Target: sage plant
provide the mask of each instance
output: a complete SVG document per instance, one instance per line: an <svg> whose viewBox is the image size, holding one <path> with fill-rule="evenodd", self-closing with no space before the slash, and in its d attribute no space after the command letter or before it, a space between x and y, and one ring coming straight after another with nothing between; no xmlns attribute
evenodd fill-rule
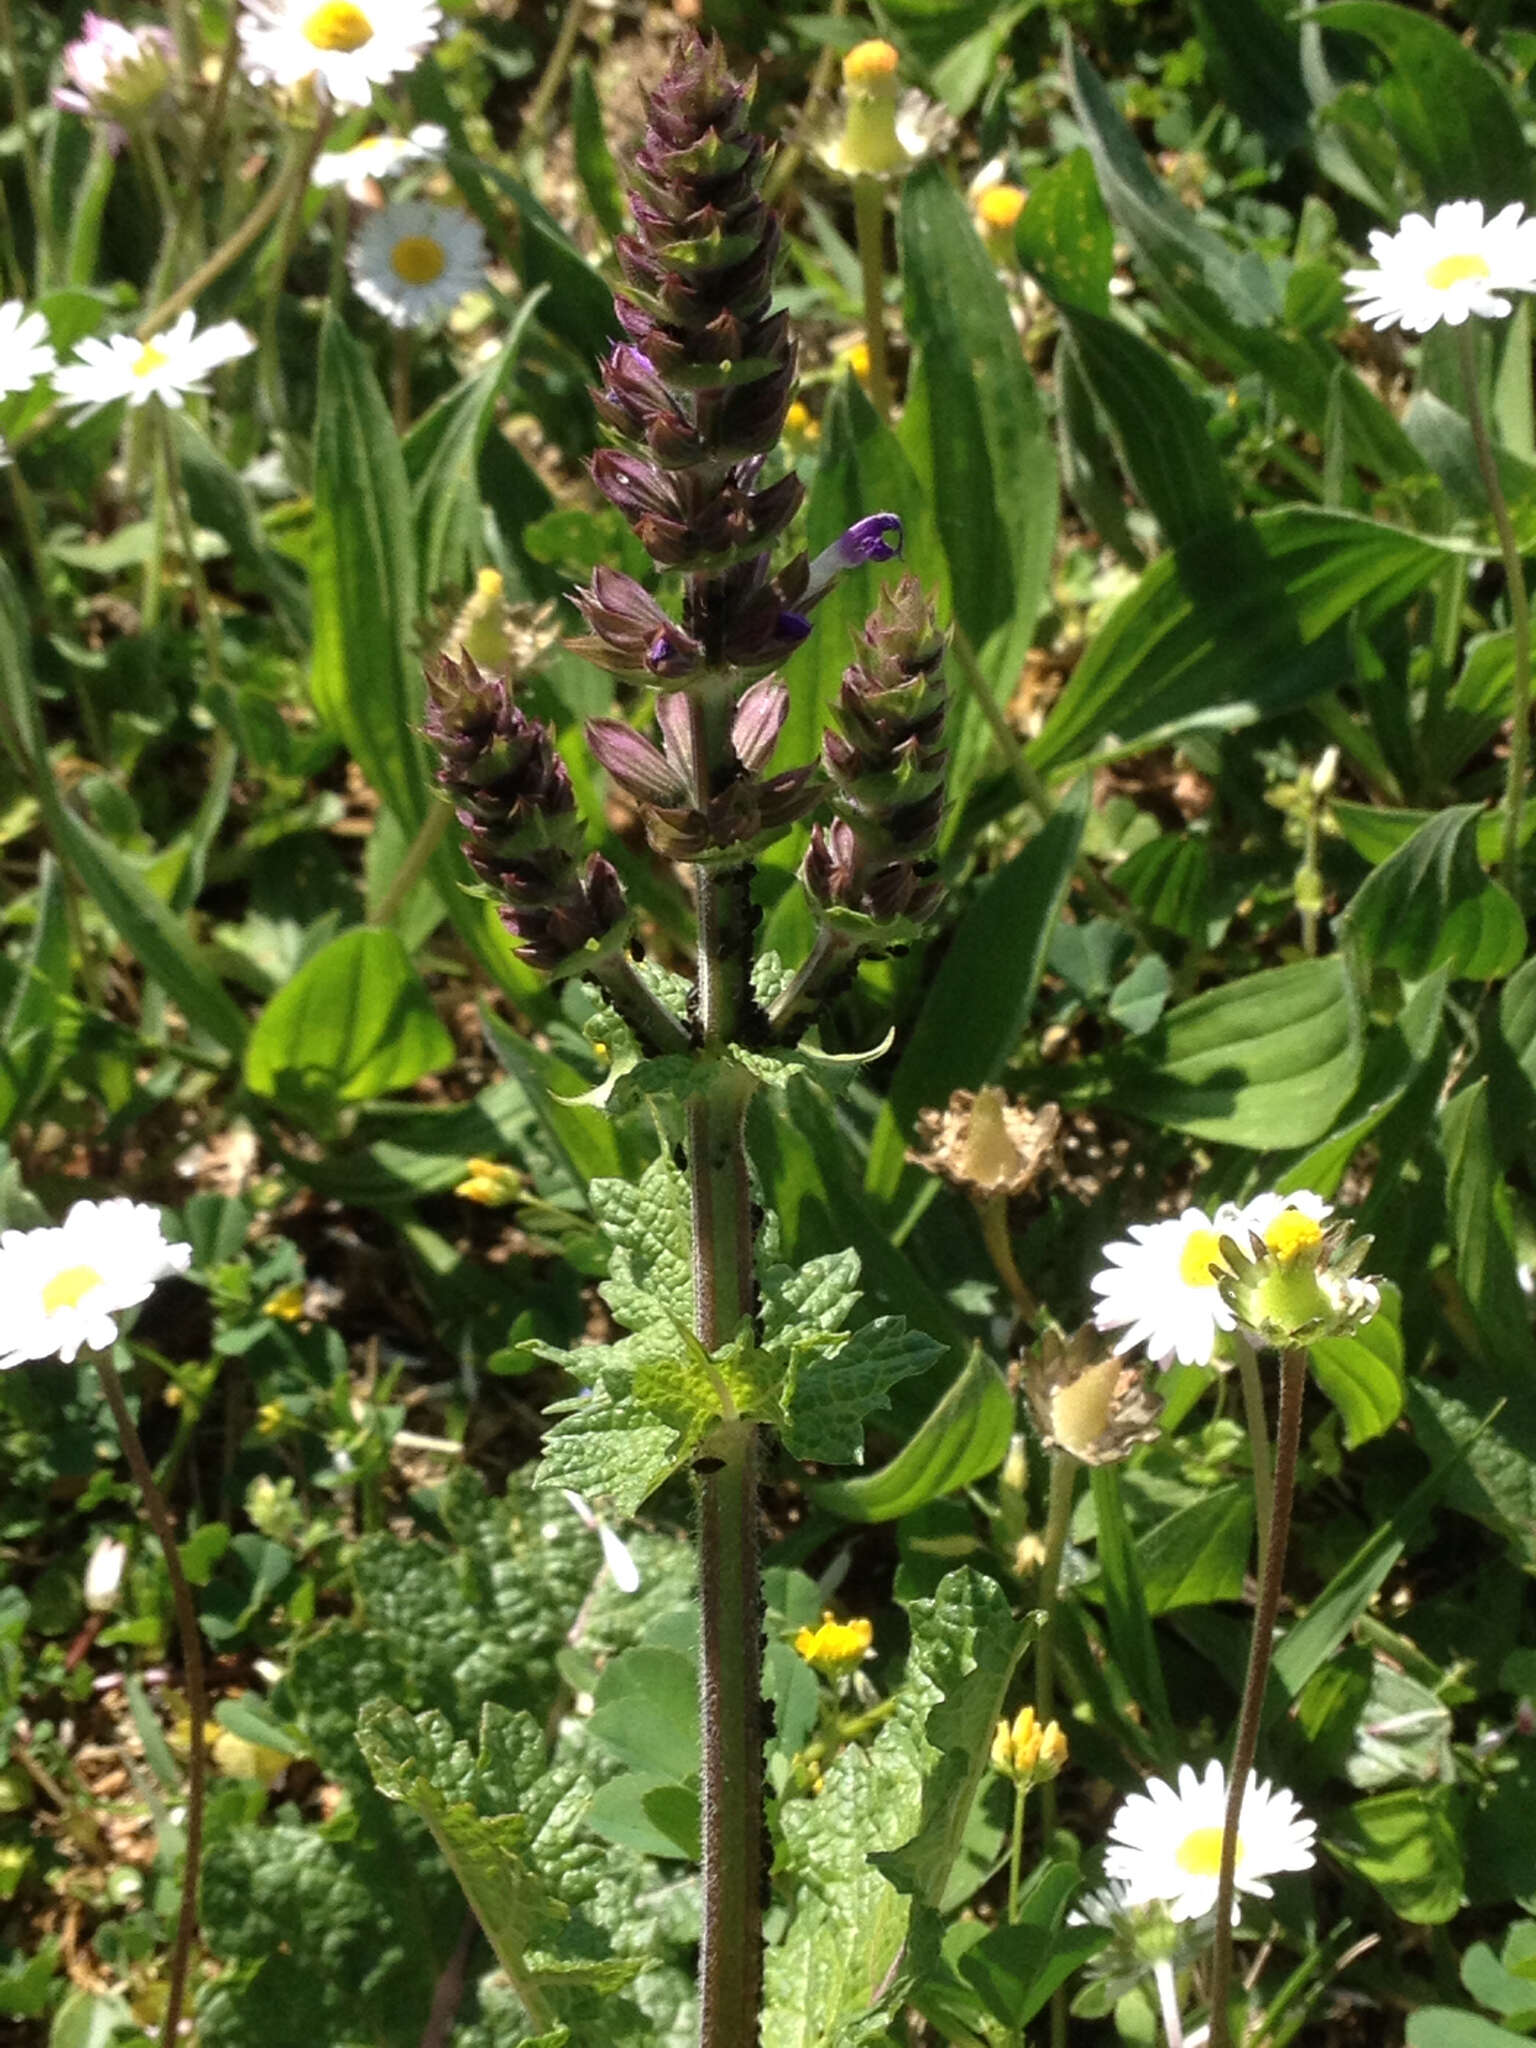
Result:
<svg viewBox="0 0 1536 2048"><path fill-rule="evenodd" d="M629 1512L673 1470L690 1468L697 1495L701 1617L703 1933L699 2025L706 2048L740 2048L758 2038L764 1884L758 1473L765 1424L799 1456L836 1461L859 1456L863 1419L896 1379L933 1361L938 1347L888 1317L850 1333L852 1253L758 1273L746 1122L751 1097L811 1063L797 1042L807 1016L868 953L910 938L940 896L932 860L943 804L945 697L942 635L912 578L884 597L847 672L820 761L772 770L789 694L775 672L809 635L813 608L843 570L897 556L900 522L875 510L816 559L773 557L804 496L794 472L771 467L795 387L795 343L771 296L780 229L760 193L766 150L717 46L689 35L652 100L631 197L635 231L617 244L627 289L615 302L622 338L607 357L596 409L614 441L591 459L592 479L625 516L664 578L682 577L677 603L606 567L576 599L589 630L575 645L598 665L657 692L655 740L620 718L592 721L590 750L636 807L654 853L690 870L698 933L693 987L631 956L632 920L614 867L590 850L552 734L519 708L506 681L464 657L435 667L428 727L480 881L499 898L523 958L549 975L585 974L599 987L614 1078L678 1108L686 1167L686 1243L672 1271L667 1243L670 1158L657 1160L638 1191L596 1183L593 1207L615 1246L607 1300L632 1336L563 1355L586 1389L547 1440L544 1477ZM800 876L818 921L818 939L797 973L754 957L753 865L759 852L820 808Z"/></svg>

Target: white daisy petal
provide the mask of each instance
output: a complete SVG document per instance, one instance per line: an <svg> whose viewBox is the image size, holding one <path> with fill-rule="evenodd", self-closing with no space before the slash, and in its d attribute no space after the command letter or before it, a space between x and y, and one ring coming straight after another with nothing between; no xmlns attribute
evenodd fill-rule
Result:
<svg viewBox="0 0 1536 2048"><path fill-rule="evenodd" d="M1179 1770L1177 1790L1158 1779L1124 1802L1112 1823L1104 1873L1121 1889L1120 1896L1126 1907L1161 1902L1176 1921L1197 1919L1216 1905L1227 1788L1221 1765L1213 1760L1199 1778L1187 1764ZM1235 1880L1237 1892L1270 1898L1268 1878L1279 1872L1308 1870L1314 1862L1315 1824L1303 1817L1291 1793L1249 1776L1239 1822Z"/></svg>
<svg viewBox="0 0 1536 2048"><path fill-rule="evenodd" d="M244 69L254 81L289 88L310 80L332 102L359 107L370 105L374 87L412 70L441 30L441 9L430 0L247 0L238 23Z"/></svg>
<svg viewBox="0 0 1536 2048"><path fill-rule="evenodd" d="M488 255L479 226L465 211L424 201L410 201L389 205L369 215L353 245L349 258L357 293L395 327L430 325L449 314L464 296L483 284Z"/></svg>
<svg viewBox="0 0 1536 2048"><path fill-rule="evenodd" d="M370 181L382 182L415 165L441 161L447 142L446 130L434 124L424 123L413 129L407 138L383 134L366 138L349 149L322 153L311 176L314 185L325 190L341 186L354 201L367 198Z"/></svg>
<svg viewBox="0 0 1536 2048"><path fill-rule="evenodd" d="M214 368L254 350L255 339L235 321L221 322L199 333L192 311L183 312L171 326L145 343L123 333L103 339L88 337L77 343L74 358L54 373L55 388L63 402L92 410L123 398L135 408L156 396L172 409L180 409L187 393L207 389L205 379Z"/></svg>
<svg viewBox="0 0 1536 2048"><path fill-rule="evenodd" d="M0 1370L49 1356L71 1365L82 1349L106 1350L116 1341L118 1314L147 1300L158 1281L185 1270L192 1256L190 1244L166 1241L159 1210L122 1197L102 1202L84 1201L74 1204L60 1226L0 1233Z"/></svg>
<svg viewBox="0 0 1536 2048"><path fill-rule="evenodd" d="M1464 200L1439 205L1432 223L1419 213L1406 216L1393 236L1374 229L1368 238L1376 269L1349 269L1344 279L1361 320L1380 329L1395 326L1424 334L1441 323L1457 328L1471 317L1506 317L1512 309L1505 292L1536 290L1536 217L1527 219L1516 202L1485 221L1482 201Z"/></svg>
<svg viewBox="0 0 1536 2048"><path fill-rule="evenodd" d="M0 399L22 393L57 369L57 357L48 339L48 324L41 312L26 313L21 301L12 300L0 304Z"/></svg>
<svg viewBox="0 0 1536 2048"><path fill-rule="evenodd" d="M1121 1331L1114 1349L1122 1353L1144 1343L1154 1363L1209 1364L1215 1352L1217 1335L1234 1327L1234 1317L1222 1300L1211 1270L1219 1261L1219 1225L1201 1209L1190 1208L1174 1219L1148 1226L1132 1226L1129 1239L1104 1247L1103 1257L1110 1263L1089 1282L1100 1297L1093 1320L1099 1329Z"/></svg>

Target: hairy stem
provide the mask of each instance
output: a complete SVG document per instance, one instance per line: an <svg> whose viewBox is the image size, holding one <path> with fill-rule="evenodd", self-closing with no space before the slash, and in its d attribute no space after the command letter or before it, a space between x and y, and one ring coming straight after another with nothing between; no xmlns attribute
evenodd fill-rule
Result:
<svg viewBox="0 0 1536 2048"><path fill-rule="evenodd" d="M1216 1927L1211 1969L1210 2048L1230 2048L1229 2003L1233 1955L1232 1929L1237 1841L1244 1794L1254 1760L1264 1695L1272 1656L1274 1628L1279 1609L1299 1447L1307 1366L1306 1350L1292 1349L1283 1354L1270 1541L1255 1619L1235 1746L1229 1773L1216 1910Z"/></svg>
<svg viewBox="0 0 1536 2048"><path fill-rule="evenodd" d="M1497 531L1508 590L1514 655L1511 734L1506 781L1504 842L1501 874L1505 885L1518 899L1522 818L1528 769L1532 679L1531 621L1523 561L1499 475L1481 400L1473 322L1465 322L1458 332L1462 374L1477 460Z"/></svg>
<svg viewBox="0 0 1536 2048"><path fill-rule="evenodd" d="M1024 1824L1028 1787L1027 1778L1015 1782L1009 1862L1008 1921L1009 1926L1018 1924Z"/></svg>
<svg viewBox="0 0 1536 2048"><path fill-rule="evenodd" d="M1232 1339L1236 1353L1252 1459L1257 1533L1257 1575L1261 1585L1265 1577L1271 1536L1273 1488L1273 1462L1266 1413L1263 1385L1254 1349L1239 1332Z"/></svg>
<svg viewBox="0 0 1536 2048"><path fill-rule="evenodd" d="M884 193L879 180L863 174L854 181L855 226L863 293L865 330L869 355L868 394L881 422L889 422L893 405L887 355L884 310Z"/></svg>
<svg viewBox="0 0 1536 2048"><path fill-rule="evenodd" d="M206 1726L208 1707L201 1642L195 1607L181 1562L169 1513L127 1405L122 1384L108 1353L96 1354L96 1368L133 1477L164 1557L170 1581L184 1669L190 1726L184 1863L179 1914L170 1968L166 2007L160 2035L161 2048L173 2048L179 2037L188 1968L197 1925L197 1891L201 1852L206 1779Z"/></svg>
<svg viewBox="0 0 1536 2048"><path fill-rule="evenodd" d="M590 972L590 978L602 988L612 1006L637 1035L647 1052L654 1054L683 1054L692 1048L687 1028L644 982L629 959L620 953L603 958Z"/></svg>
<svg viewBox="0 0 1536 2048"><path fill-rule="evenodd" d="M1060 1575L1070 1524L1077 1465L1067 1452L1056 1450L1051 1457L1044 1554L1037 1591L1037 1605L1044 1612L1036 1652L1036 1720L1043 1729L1054 1717L1055 1691L1056 1622L1060 1593ZM1064 1986L1051 1999L1049 2025L1052 2048L1065 2048L1067 2008ZM1041 1787L1042 1830L1047 1851L1056 1825L1057 1807L1055 1781L1048 1778Z"/></svg>

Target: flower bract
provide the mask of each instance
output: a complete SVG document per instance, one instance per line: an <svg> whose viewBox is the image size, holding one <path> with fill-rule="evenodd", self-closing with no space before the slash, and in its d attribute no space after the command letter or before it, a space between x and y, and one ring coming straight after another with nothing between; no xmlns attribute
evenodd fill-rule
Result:
<svg viewBox="0 0 1536 2048"><path fill-rule="evenodd" d="M95 408L123 399L136 408L156 396L173 409L180 409L187 393L205 390L210 371L255 349L254 339L238 322L224 321L198 332L194 314L188 309L164 332L145 341L121 333L104 339L89 336L77 344L74 358L54 374L59 398L72 405Z"/></svg>
<svg viewBox="0 0 1536 2048"><path fill-rule="evenodd" d="M483 283L488 254L479 227L465 211L424 201L408 201L384 207L368 217L352 248L350 261L357 293L394 326L401 327L428 326L450 313L463 297Z"/></svg>
<svg viewBox="0 0 1536 2048"><path fill-rule="evenodd" d="M1513 308L1508 292L1536 290L1536 217L1527 218L1517 201L1485 221L1483 202L1471 198L1440 205L1432 221L1418 213L1406 215L1395 234L1372 230L1368 241L1377 268L1348 270L1343 277L1361 319L1379 329L1400 326L1414 333L1426 333L1441 323L1459 327L1471 317L1506 317Z"/></svg>
<svg viewBox="0 0 1536 2048"><path fill-rule="evenodd" d="M1123 1460L1139 1444L1156 1440L1160 1433L1161 1399L1145 1384L1140 1368L1125 1364L1093 1325L1086 1325L1065 1343L1055 1331L1044 1332L1036 1353L1024 1362L1022 1377L1031 1412L1047 1450L1061 1449L1080 1462L1092 1466Z"/></svg>
<svg viewBox="0 0 1536 2048"><path fill-rule="evenodd" d="M41 379L57 370L57 357L48 339L48 324L42 312L27 313L20 301L12 300L0 304L0 399L25 392Z"/></svg>
<svg viewBox="0 0 1536 2048"><path fill-rule="evenodd" d="M423 122L403 137L384 133L365 138L348 149L324 152L317 160L310 181L320 189L343 188L351 199L366 199L370 182L386 180L415 165L440 161L447 142L446 130L434 124Z"/></svg>
<svg viewBox="0 0 1536 2048"><path fill-rule="evenodd" d="M82 1349L106 1350L117 1340L116 1315L147 1300L158 1281L185 1270L191 1259L191 1246L165 1239L159 1210L151 1206L119 1198L75 1203L60 1226L0 1233L0 1370L49 1356L71 1365Z"/></svg>
<svg viewBox="0 0 1536 2048"><path fill-rule="evenodd" d="M374 87L413 69L439 32L442 11L429 0L318 0L248 0L238 22L245 71L257 82L289 87L311 80L332 102L354 106L369 105Z"/></svg>
<svg viewBox="0 0 1536 2048"><path fill-rule="evenodd" d="M1179 1769L1177 1789L1156 1778L1122 1804L1111 1826L1105 1874L1122 1887L1123 1904L1134 1907L1161 1901L1175 1921L1193 1920L1212 1911L1216 1903L1227 1792L1223 1767L1213 1759L1199 1778L1188 1764ZM1237 1892L1270 1898L1269 1876L1282 1872L1307 1870L1314 1862L1315 1824L1304 1818L1294 1797L1287 1790L1250 1777L1244 1792L1237 1839L1235 1878Z"/></svg>

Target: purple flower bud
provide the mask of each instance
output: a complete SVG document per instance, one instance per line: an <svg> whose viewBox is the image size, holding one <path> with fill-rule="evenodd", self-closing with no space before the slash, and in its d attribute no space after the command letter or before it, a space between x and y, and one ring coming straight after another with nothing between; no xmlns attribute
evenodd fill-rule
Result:
<svg viewBox="0 0 1536 2048"><path fill-rule="evenodd" d="M883 563L900 555L903 541L902 521L892 512L879 512L855 521L832 545L812 559L803 603L808 607L820 599L843 572L866 564Z"/></svg>
<svg viewBox="0 0 1536 2048"><path fill-rule="evenodd" d="M682 677L690 673L696 663L684 642L684 637L671 629L664 629L655 635L647 647L645 655L645 667L654 675L666 678Z"/></svg>
<svg viewBox="0 0 1536 2048"><path fill-rule="evenodd" d="M615 783L640 802L667 806L682 803L687 796L683 781L663 752L621 720L600 718L587 721L584 734L591 752Z"/></svg>
<svg viewBox="0 0 1536 2048"><path fill-rule="evenodd" d="M794 645L798 645L810 636L811 622L798 612L784 609L779 615L777 628L780 639Z"/></svg>
<svg viewBox="0 0 1536 2048"><path fill-rule="evenodd" d="M772 754L789 709L789 695L786 685L770 676L761 680L747 690L737 705L732 726L732 746L741 765L750 774L755 774L766 765Z"/></svg>

